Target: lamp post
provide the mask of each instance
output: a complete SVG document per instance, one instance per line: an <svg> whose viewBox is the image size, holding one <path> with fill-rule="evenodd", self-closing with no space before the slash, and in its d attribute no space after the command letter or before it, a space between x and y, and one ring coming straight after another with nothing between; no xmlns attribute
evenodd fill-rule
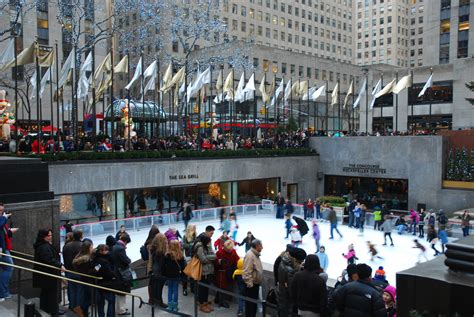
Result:
<svg viewBox="0 0 474 317"><path fill-rule="evenodd" d="M275 96L274 101L274 117L275 129L275 133L278 126L279 121L278 118L278 106L277 108L278 100L278 96L276 96L274 90L273 95ZM276 86L276 75L278 72L278 66L274 65L272 67L272 71L275 81L275 85ZM274 88L275 89L277 87L275 87Z"/></svg>

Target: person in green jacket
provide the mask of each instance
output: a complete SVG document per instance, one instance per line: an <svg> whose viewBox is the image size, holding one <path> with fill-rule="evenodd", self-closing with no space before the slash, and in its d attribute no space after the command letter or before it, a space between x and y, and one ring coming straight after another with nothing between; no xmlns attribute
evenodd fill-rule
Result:
<svg viewBox="0 0 474 317"><path fill-rule="evenodd" d="M380 231L380 227L382 222L382 212L379 206L376 206L374 212L373 211L374 223L374 230L376 230L378 228Z"/></svg>

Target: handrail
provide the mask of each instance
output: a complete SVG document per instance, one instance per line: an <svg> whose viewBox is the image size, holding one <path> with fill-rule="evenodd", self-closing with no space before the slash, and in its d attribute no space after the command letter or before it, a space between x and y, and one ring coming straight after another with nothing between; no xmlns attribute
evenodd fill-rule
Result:
<svg viewBox="0 0 474 317"><path fill-rule="evenodd" d="M1 263L2 267L4 265L22 270L24 270L35 273L51 277L58 279L67 281L80 284L99 289L106 291L111 292L125 296L129 296L139 298L140 302L139 308L141 308L144 303L146 303L140 296L130 293L125 292L118 290L92 284L78 280L72 279L58 275L56 275L24 267L8 263L3 262Z"/></svg>
<svg viewBox="0 0 474 317"><path fill-rule="evenodd" d="M14 250L10 250L10 252L17 253L17 254L32 258L34 258L34 256L30 254L24 253Z"/></svg>
<svg viewBox="0 0 474 317"><path fill-rule="evenodd" d="M50 268L58 270L61 270L61 268L60 268L43 263L32 260L27 259L11 255L10 255L0 252L0 255L3 256L8 256L12 258L31 263ZM102 277L90 275L74 271L66 269L65 268L64 272L67 272L82 276L89 278L100 280L103 279Z"/></svg>

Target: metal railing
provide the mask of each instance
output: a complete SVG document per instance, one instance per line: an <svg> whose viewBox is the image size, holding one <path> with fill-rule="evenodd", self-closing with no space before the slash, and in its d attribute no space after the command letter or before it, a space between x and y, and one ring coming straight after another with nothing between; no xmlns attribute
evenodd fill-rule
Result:
<svg viewBox="0 0 474 317"><path fill-rule="evenodd" d="M124 225L127 231L131 231L148 230L151 226L155 224L164 226L168 226L180 223L177 216L177 212L172 213L158 214L151 215L93 222L74 225L73 228L80 228L83 232L84 236L91 237L103 235L115 235L118 231L121 225ZM190 223L198 221L215 220L220 217L220 210L225 209L227 213L232 209L237 216L250 215L275 215L276 211L276 206L272 203L263 203L259 204L232 205L219 207L199 209L193 210L193 218ZM302 217L304 212L302 204L293 204L294 210L293 215ZM342 224L343 218L343 211L336 210L338 222Z"/></svg>
<svg viewBox="0 0 474 317"><path fill-rule="evenodd" d="M21 289L21 272L26 271L57 279L58 280L84 285L90 287L94 290L92 298L91 309L92 317L98 316L98 308L95 304L95 291L100 290L110 292L115 295L128 296L132 298L131 316L135 317L135 299L139 299L139 310L144 304L150 306L151 306L152 316L154 316L155 310L164 311L170 314L180 316L191 316L189 315L172 311L150 303L145 302L142 297L134 294L98 285L89 283L79 280L49 273L44 272L18 265L2 262L1 265L2 265L18 269L18 281L17 316L21 317L21 296L22 292ZM59 268L35 261L14 257L8 254L0 252L0 256L8 256L20 260L25 260L28 262L39 265L60 270ZM69 272L91 278L98 279L98 277L80 273L73 271L69 271Z"/></svg>

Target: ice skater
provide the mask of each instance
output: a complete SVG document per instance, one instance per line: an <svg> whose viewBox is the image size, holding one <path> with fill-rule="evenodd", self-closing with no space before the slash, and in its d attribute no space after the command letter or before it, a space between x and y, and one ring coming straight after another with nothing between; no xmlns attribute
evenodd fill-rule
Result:
<svg viewBox="0 0 474 317"><path fill-rule="evenodd" d="M427 233L427 238L431 245L431 247L435 252L434 256L436 256L440 254L440 252L436 249L436 245L438 241L438 237L436 231L434 227L434 225L429 225Z"/></svg>
<svg viewBox="0 0 474 317"><path fill-rule="evenodd" d="M238 226L235 214L231 214L230 217L230 231L232 238L233 241L236 241L238 230L239 226Z"/></svg>
<svg viewBox="0 0 474 317"><path fill-rule="evenodd" d="M340 238L343 238L342 234L341 234L337 228L337 217L336 212L335 212L333 207L331 205L329 208L328 220L330 221L330 238L328 239L334 239L333 234L333 230L337 230L335 231L339 234Z"/></svg>
<svg viewBox="0 0 474 317"><path fill-rule="evenodd" d="M348 253L346 254L342 253L342 255L347 261L347 265L354 264L355 264L356 260L358 260L354 247L355 246L351 243L348 247Z"/></svg>
<svg viewBox="0 0 474 317"><path fill-rule="evenodd" d="M380 227L383 231L384 235L384 242L383 246L386 246L386 240L387 236L388 236L391 242L391 246L394 246L392 236L391 238L391 233L393 229L393 227L392 220L388 218L390 217L387 214L384 218L385 221L383 223Z"/></svg>
<svg viewBox="0 0 474 317"><path fill-rule="evenodd" d="M426 255L426 248L416 239L413 240L413 241L415 244L416 245L412 248L416 248L420 250L420 252L418 256L418 260L417 263L421 263L420 258L423 257L424 257L427 262L428 260L428 259Z"/></svg>
<svg viewBox="0 0 474 317"><path fill-rule="evenodd" d="M302 237L300 231L298 230L298 226L293 226L291 229L291 233L290 233L292 245L293 247L298 248L299 246L302 242Z"/></svg>
<svg viewBox="0 0 474 317"><path fill-rule="evenodd" d="M286 235L285 239L289 239L288 238L291 232L291 227L292 229L293 224L291 220L291 214L286 214L285 217L285 223Z"/></svg>
<svg viewBox="0 0 474 317"><path fill-rule="evenodd" d="M316 245L316 253L318 253L320 248L320 232L319 227L316 220L312 220L313 230L313 237L315 241Z"/></svg>
<svg viewBox="0 0 474 317"><path fill-rule="evenodd" d="M383 260L383 258L382 257L378 255L378 251L376 250L375 245L370 242L372 241L366 241L369 249L369 253L371 254L371 261L375 260L374 259L374 258L378 258Z"/></svg>

